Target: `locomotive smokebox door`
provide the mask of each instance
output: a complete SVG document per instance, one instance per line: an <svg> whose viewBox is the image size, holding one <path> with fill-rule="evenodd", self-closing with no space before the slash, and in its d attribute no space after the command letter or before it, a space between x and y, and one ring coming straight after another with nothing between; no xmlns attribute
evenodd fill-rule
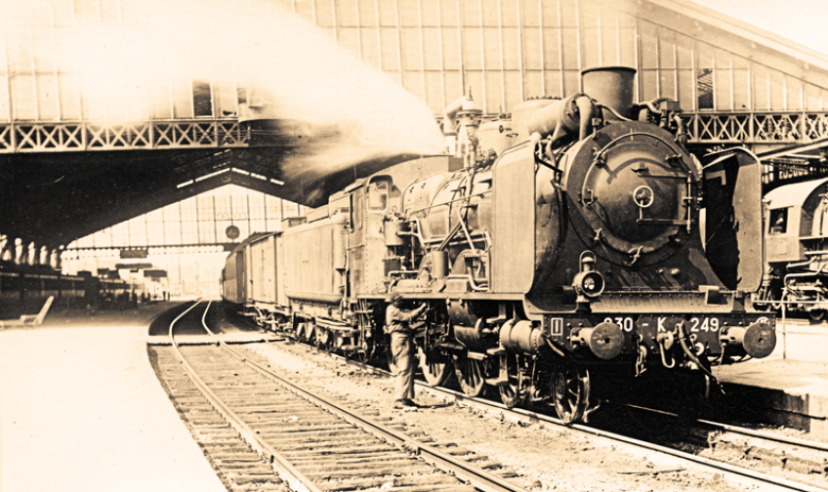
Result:
<svg viewBox="0 0 828 492"><path fill-rule="evenodd" d="M705 226L704 239L707 258L719 278L727 288L732 290L755 291L760 287L763 271L761 164L757 157L746 149L738 148L706 155L703 163Z"/></svg>

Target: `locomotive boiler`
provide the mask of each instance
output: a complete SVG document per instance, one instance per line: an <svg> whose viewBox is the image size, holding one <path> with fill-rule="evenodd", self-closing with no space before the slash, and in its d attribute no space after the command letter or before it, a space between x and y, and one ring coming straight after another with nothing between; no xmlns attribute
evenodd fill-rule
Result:
<svg viewBox="0 0 828 492"><path fill-rule="evenodd" d="M633 68L590 69L583 72L583 92L563 99L535 99L519 104L510 117L483 122L472 100L465 97L448 107L443 122L452 155L425 157L401 164L353 183L305 218L244 246L231 266L245 265L224 291L240 293L247 312L262 324L290 332L317 345L362 357L372 357L383 350L384 293L395 290L412 302L426 302L429 308L417 331L420 365L429 384L442 384L453 374L466 395L480 396L487 387L496 388L507 407L534 401L551 401L565 422L584 419L597 401L591 390L604 381L629 381L665 373L686 373L710 385L712 361L727 363L768 356L775 346L775 318L752 307L751 296L762 284L762 210L758 159L742 148L707 155L701 163L685 149L685 134L677 103L664 99L633 105ZM256 249L263 240L271 246Z"/></svg>

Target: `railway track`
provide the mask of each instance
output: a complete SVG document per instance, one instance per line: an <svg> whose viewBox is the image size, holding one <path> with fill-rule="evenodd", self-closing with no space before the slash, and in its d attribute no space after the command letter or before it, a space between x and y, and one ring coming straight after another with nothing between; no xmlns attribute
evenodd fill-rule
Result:
<svg viewBox="0 0 828 492"><path fill-rule="evenodd" d="M180 412L195 424L193 428L207 455L230 490L239 490L251 484L262 490L290 490L312 492L324 490L445 491L520 492L524 489L473 463L493 464L487 458L456 451L451 443L437 443L426 437L416 438L406 434L390 419L364 411L358 415L337 402L314 395L271 372L266 366L255 362L217 341L210 345L179 346L175 340L175 325L179 322L192 323L197 302L170 324L169 335L173 345L168 349L156 349L156 361ZM210 304L208 303L201 320L205 330L212 335L205 321ZM179 372L169 365L179 359ZM507 470L501 470L501 476L515 475Z"/></svg>
<svg viewBox="0 0 828 492"><path fill-rule="evenodd" d="M684 436L667 443L664 439L638 438L619 432L584 424L567 426L577 432L599 436L647 450L666 454L710 469L716 472L739 477L761 487L773 486L780 490L790 490L812 492L828 490L828 444L706 420L700 419L692 429L685 429ZM504 419L519 422L536 422L544 425L565 426L561 420L553 416L554 407L533 411L517 408L510 409L497 402L479 398L471 398L463 393L441 387L433 387L423 381L415 381L418 386L445 400L453 400L460 404L502 415ZM366 363L347 359L335 354L330 355L369 372L390 377L388 371L374 367ZM676 415L661 411L638 407L636 409L660 414L667 419L677 419ZM756 464L765 464L764 469L773 469L773 474L749 469ZM711 429L719 433L711 439ZM734 438L740 435L743 439Z"/></svg>

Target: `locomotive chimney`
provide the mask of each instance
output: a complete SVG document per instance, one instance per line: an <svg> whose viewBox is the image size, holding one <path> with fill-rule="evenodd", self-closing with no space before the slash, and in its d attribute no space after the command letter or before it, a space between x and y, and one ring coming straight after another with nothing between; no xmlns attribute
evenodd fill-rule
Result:
<svg viewBox="0 0 828 492"><path fill-rule="evenodd" d="M610 108L623 117L630 119L633 105L634 82L636 69L628 67L597 67L582 71L583 92L600 104ZM614 114L606 108L602 108L604 121L619 120Z"/></svg>

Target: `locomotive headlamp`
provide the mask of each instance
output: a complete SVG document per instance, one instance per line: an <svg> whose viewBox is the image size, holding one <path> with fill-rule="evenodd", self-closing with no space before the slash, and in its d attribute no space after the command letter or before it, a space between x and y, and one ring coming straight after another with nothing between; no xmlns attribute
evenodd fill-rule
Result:
<svg viewBox="0 0 828 492"><path fill-rule="evenodd" d="M581 272L574 277L573 285L579 293L592 298L599 296L603 291L605 286L603 277L598 271L592 271L588 272Z"/></svg>
<svg viewBox="0 0 828 492"><path fill-rule="evenodd" d="M580 263L580 272L576 274L573 280L573 287L579 295L578 302L589 302L584 296L588 298L594 298L600 296L604 290L605 284L604 278L600 272L594 270L595 258L594 254L590 251L585 251L581 254Z"/></svg>

